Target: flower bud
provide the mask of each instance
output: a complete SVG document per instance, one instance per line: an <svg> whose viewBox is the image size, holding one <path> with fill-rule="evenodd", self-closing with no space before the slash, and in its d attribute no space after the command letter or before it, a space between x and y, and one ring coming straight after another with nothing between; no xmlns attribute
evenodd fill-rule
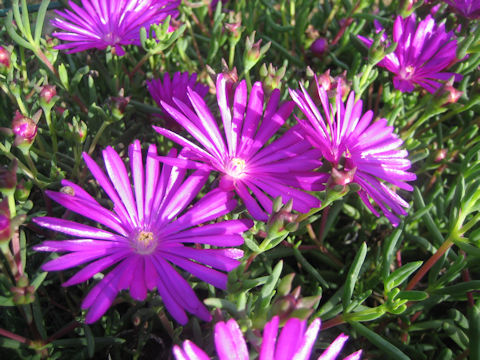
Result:
<svg viewBox="0 0 480 360"><path fill-rule="evenodd" d="M439 162L440 162L446 158L447 154L447 150L445 149L440 149L435 153L434 162L438 163Z"/></svg>
<svg viewBox="0 0 480 360"><path fill-rule="evenodd" d="M1 46L0 47L0 71L4 70L8 70L10 67L11 62L10 53L8 50Z"/></svg>
<svg viewBox="0 0 480 360"><path fill-rule="evenodd" d="M247 35L244 57L244 63L245 71L249 71L269 49L271 44L270 42L265 45L260 47L262 40L254 42L255 36L255 30L249 38Z"/></svg>
<svg viewBox="0 0 480 360"><path fill-rule="evenodd" d="M22 179L17 185L16 187L15 194L15 198L17 201L24 202L27 200L30 194L33 184L31 181L26 182Z"/></svg>
<svg viewBox="0 0 480 360"><path fill-rule="evenodd" d="M320 58L324 55L328 48L328 43L326 39L321 37L320 37L313 42L310 47L311 52L316 56Z"/></svg>
<svg viewBox="0 0 480 360"><path fill-rule="evenodd" d="M18 161L14 160L9 167L0 167L0 190L4 195L8 195L14 192L17 184L17 162Z"/></svg>
<svg viewBox="0 0 480 360"><path fill-rule="evenodd" d="M53 85L48 85L48 84L43 86L40 92L40 96L42 100L43 100L48 104L49 104L54 96L56 96L56 87Z"/></svg>
<svg viewBox="0 0 480 360"><path fill-rule="evenodd" d="M264 89L269 96L275 89L281 89L282 83L282 79L284 78L286 71L286 65L282 66L278 71L272 64L269 64L268 68L264 63L260 70L260 75L262 79L262 82L264 86Z"/></svg>
<svg viewBox="0 0 480 360"><path fill-rule="evenodd" d="M36 122L32 119L24 116L17 110L12 123L12 130L16 137L14 142L15 146L16 146L22 149L28 149L33 142L36 136L37 132L37 126Z"/></svg>
<svg viewBox="0 0 480 360"><path fill-rule="evenodd" d="M11 233L11 228L10 213L8 205L8 199L4 199L0 204L0 243L2 243L10 240L12 234Z"/></svg>
<svg viewBox="0 0 480 360"><path fill-rule="evenodd" d="M241 13L236 13L230 12L229 17L229 23L225 24L225 27L229 32L231 34L230 39L231 44L233 45L237 44L240 39L241 39L241 35L244 29L241 25L241 19L242 21Z"/></svg>

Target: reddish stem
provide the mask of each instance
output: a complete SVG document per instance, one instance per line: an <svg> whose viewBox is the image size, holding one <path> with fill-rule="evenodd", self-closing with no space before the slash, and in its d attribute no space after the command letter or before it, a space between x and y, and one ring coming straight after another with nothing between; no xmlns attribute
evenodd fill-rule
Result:
<svg viewBox="0 0 480 360"><path fill-rule="evenodd" d="M321 330L323 330L340 325L341 324L345 323L344 319L343 319L342 315L337 315L337 316L321 324Z"/></svg>
<svg viewBox="0 0 480 360"><path fill-rule="evenodd" d="M26 338L8 331L1 328L0 329L0 335L6 337L24 344L26 344L30 343L30 340Z"/></svg>
<svg viewBox="0 0 480 360"><path fill-rule="evenodd" d="M471 280L471 279L468 268L467 268L462 271L462 278L464 282L472 281ZM467 292L467 299L470 307L476 306L475 305L475 304L472 292ZM466 255L464 251L461 251L461 252L465 257Z"/></svg>
<svg viewBox="0 0 480 360"><path fill-rule="evenodd" d="M450 247L454 244L452 240L447 239L438 249L436 253L431 256L418 271L408 284L405 290L410 290L414 288L417 284L426 274L431 268L445 253Z"/></svg>
<svg viewBox="0 0 480 360"><path fill-rule="evenodd" d="M47 341L48 343L60 338L69 333L73 330L81 325L82 324L77 321L72 321L72 322L68 324L64 327L59 330L48 338Z"/></svg>

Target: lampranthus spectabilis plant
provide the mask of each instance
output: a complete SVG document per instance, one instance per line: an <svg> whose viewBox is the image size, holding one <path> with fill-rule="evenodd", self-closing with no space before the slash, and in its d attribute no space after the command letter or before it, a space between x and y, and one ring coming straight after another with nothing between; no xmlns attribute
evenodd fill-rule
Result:
<svg viewBox="0 0 480 360"><path fill-rule="evenodd" d="M82 0L82 6L77 5L74 1L69 1L69 6L72 10L56 11L59 16L50 22L61 31L54 31L52 35L65 42L55 47L58 49L73 53L95 48L104 49L110 46L115 50L116 54L122 56L125 52L122 46L134 44L140 46L140 31L143 26L148 31L151 25L161 23L169 16L176 17L178 13L179 0Z"/></svg>
<svg viewBox="0 0 480 360"><path fill-rule="evenodd" d="M403 92L411 92L415 89L415 85L419 85L431 93L435 92L448 80L452 78L456 81L460 81L462 76L456 73L443 71L458 61L456 56L457 40L452 31L446 32L445 23L437 24L431 14L417 24L415 12L407 18L397 17L394 23L393 34L393 42L397 43L396 49L384 57L378 64L394 74L393 83L395 88ZM374 41L362 36L358 36L369 48ZM375 20L376 33L384 30L381 24ZM385 34L382 41L388 42Z"/></svg>
<svg viewBox="0 0 480 360"><path fill-rule="evenodd" d="M272 198L281 196L284 203L293 199L293 209L304 213L315 207L320 207L320 201L315 197L301 190L319 191L324 189L323 183L329 176L312 170L321 166L319 151L312 148L301 133L298 126L292 127L276 140L269 142L290 115L294 106L293 102L280 102L280 91L275 88L265 106L264 91L261 82L256 82L248 95L246 81L239 82L234 90L228 91L227 79L221 73L217 78L217 102L223 125L224 136L221 135L217 122L204 100L192 89L188 89L188 96L191 106L174 97L175 108L162 101L163 108L197 140L201 147L167 129L154 127L159 133L185 147L183 153L189 160L159 157L160 160L181 167L203 169L220 173L218 186L225 191L235 191L242 200L252 217L258 220L266 221L273 208Z"/></svg>
<svg viewBox="0 0 480 360"><path fill-rule="evenodd" d="M355 101L355 93L351 91L345 104L342 99L341 83L338 84L335 101L332 107L330 103L327 91L321 86L315 76L316 86L323 110L323 116L304 87L301 83L301 90L290 90L291 96L308 120L297 119L306 136L313 146L321 150L323 157L332 167L332 176L330 180L331 184L344 185L355 183L360 186L358 194L364 203L376 216L380 216L370 202L369 197L378 205L385 215L394 226L398 226L399 220L397 214L406 215L404 208L410 207L399 195L386 185L387 183L408 191L413 190L412 185L405 183L416 179L416 174L406 171L411 167L407 151L399 148L404 142L393 132L393 127L387 125L387 120L383 118L373 122L373 111L369 110L363 114L363 104L361 100Z"/></svg>
<svg viewBox="0 0 480 360"><path fill-rule="evenodd" d="M37 217L34 222L43 227L75 237L60 241L45 241L34 248L39 251L68 253L46 263L42 268L46 271L58 271L89 263L62 285L69 286L86 281L98 273L112 268L83 300L82 309L88 309L85 322L92 323L99 319L109 308L119 291L128 289L133 299L144 300L148 291L156 288L169 312L180 324L188 322L186 310L208 322L212 316L195 294L188 282L180 275L172 264L221 289L226 289L227 272L238 266L243 251L229 247L243 244L242 233L254 224L249 220L230 220L197 226L218 218L234 209L237 203L230 194L217 190L209 192L193 205L189 207L207 181L208 173L200 170L186 177L186 171L165 164L162 169L155 157L157 153L155 145L150 145L145 164L143 163L140 142L136 140L129 148L130 168L133 181L133 189L125 166L119 155L109 146L102 152L108 177L88 154L83 154L86 164L93 176L114 204L113 211L104 208L90 195L80 187L68 181L63 180L64 192L45 191L48 196L69 210L100 224L100 228L61 218ZM224 247L220 249L202 249L185 245L193 243ZM175 150L168 155L175 158Z"/></svg>
<svg viewBox="0 0 480 360"><path fill-rule="evenodd" d="M197 73L190 74L187 72L175 72L172 77L168 72L163 75L163 80L159 78L147 81L147 87L151 96L160 107L163 108L162 103L163 101L172 107L176 107L176 105L172 98L177 98L186 104L190 104L187 94L187 89L190 88L203 98L208 94L208 87L197 81ZM169 118L171 117L165 110L165 115Z"/></svg>
<svg viewBox="0 0 480 360"><path fill-rule="evenodd" d="M291 318L286 322L277 340L279 326L279 317L275 316L264 327L262 342L258 360L309 360L320 328L320 319L316 319L306 328L307 322L296 318ZM249 360L249 354L247 344L237 323L233 318L226 322L220 322L215 325L215 347L219 360ZM173 350L176 360L206 360L210 359L205 352L192 342L188 340L183 343L182 347L176 345ZM340 334L316 360L336 360L349 336ZM361 358L361 350L348 356L343 360L357 360Z"/></svg>

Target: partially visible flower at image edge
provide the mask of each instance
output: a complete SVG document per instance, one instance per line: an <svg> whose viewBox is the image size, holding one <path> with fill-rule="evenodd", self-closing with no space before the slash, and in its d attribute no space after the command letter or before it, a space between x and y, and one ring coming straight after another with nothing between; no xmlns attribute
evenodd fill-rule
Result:
<svg viewBox="0 0 480 360"><path fill-rule="evenodd" d="M360 186L358 194L363 202L373 214L380 216L368 199L373 199L394 226L398 225L399 219L395 214L406 215L404 208L410 207L404 200L384 183L384 181L404 190L412 191L413 187L405 182L416 180L416 174L407 171L411 166L407 151L398 148L404 143L393 131L393 127L388 125L386 119L382 118L372 123L374 113L370 110L362 114L363 101L355 101L355 93L351 92L346 103L342 102L341 86L339 81L334 107L330 103L328 94L315 77L317 89L323 109L323 117L302 83L301 90L290 90L290 94L308 120L298 119L307 139L316 147L322 151L324 159L332 165L332 176L330 180L335 184L344 185L355 183Z"/></svg>
<svg viewBox="0 0 480 360"><path fill-rule="evenodd" d="M227 277L225 273L237 267L240 263L237 259L243 256L243 251L229 247L243 244L242 233L254 224L249 220L229 220L197 226L216 219L226 214L236 207L237 202L224 192L213 190L206 194L192 206L190 205L208 179L208 172L196 171L186 177L186 171L166 165L162 168L155 158L157 151L154 145L149 146L145 166L143 162L140 141L135 141L129 148L130 167L133 180L133 191L126 167L118 154L109 146L102 152L108 177L87 154L83 155L87 166L94 177L113 203L113 211L104 208L82 188L64 179L62 192L45 191L49 197L69 210L101 224L100 228L61 218L47 217L37 217L32 220L41 226L76 238L57 241L46 241L34 247L36 251L69 252L42 265L43 271L59 271L89 263L62 285L68 286L87 281L96 274L112 268L91 290L82 302L82 309L88 309L85 322L90 323L97 321L108 309L120 290L128 289L132 298L142 301L147 297L147 291L156 288L170 314L181 324L187 323L187 311L206 321L211 321L211 315L188 283L171 264L175 265L200 279L221 289L226 289ZM185 244L204 244L227 248L215 249L200 249ZM168 156L176 156L176 151L172 150Z"/></svg>
<svg viewBox="0 0 480 360"><path fill-rule="evenodd" d="M245 80L238 82L235 90L228 86L227 78L221 73L217 78L217 105L222 119L224 136L222 135L216 120L202 97L189 87L188 92L189 105L174 97L175 108L162 101L162 107L202 145L200 146L167 129L153 126L158 133L185 147L182 151L187 160L159 157L161 161L175 166L219 172L219 188L225 191L233 191L237 193L254 219L266 221L273 208L273 199L281 195L283 203L293 200L293 210L305 213L312 208L320 206L320 202L316 197L301 190L318 191L325 189L323 183L329 176L312 170L321 167L320 152L309 144L301 133L299 126L293 126L272 142L269 141L280 129L292 112L294 105L292 101L280 102L281 93L277 88L273 91L265 107L264 90L261 82L255 82L249 95Z"/></svg>
<svg viewBox="0 0 480 360"><path fill-rule="evenodd" d="M463 16L469 19L476 19L480 18L480 1L476 0L444 0L444 2L451 6L454 10Z"/></svg>
<svg viewBox="0 0 480 360"><path fill-rule="evenodd" d="M391 53L387 55L377 64L395 74L393 81L394 87L403 92L412 92L417 84L432 94L439 89L444 82L452 78L456 81L462 80L462 75L450 72L442 72L447 68L458 61L456 56L457 40L452 31L446 32L444 23L437 25L434 18L429 15L417 25L415 13L404 19L400 15L395 19L393 31L393 42L397 43L396 49ZM373 45L373 40L358 35L359 39L369 47ZM384 29L380 23L375 20L376 33L380 33ZM386 34L382 40L388 44Z"/></svg>
<svg viewBox="0 0 480 360"><path fill-rule="evenodd" d="M79 52L94 48L104 49L111 45L115 50L116 54L122 56L125 52L122 46L131 44L140 45L140 29L144 26L148 30L152 24L162 23L169 15L174 18L178 15L178 7L181 0L82 0L82 7L69 0L69 6L72 10L54 11L63 18L52 19L51 24L63 31L53 33L52 35L66 42L55 47L56 49L65 50L69 53Z"/></svg>
<svg viewBox="0 0 480 360"><path fill-rule="evenodd" d="M150 94L157 104L157 105L163 109L162 102L164 102L175 109L176 105L172 98L176 98L187 104L189 104L187 93L188 88L192 89L203 98L208 94L209 87L201 83L197 82L197 73L190 74L187 72L175 72L171 77L169 73L164 73L163 80L159 78L147 80L147 87ZM173 120L166 110L163 115L169 119ZM192 106L190 110L194 110Z"/></svg>
<svg viewBox="0 0 480 360"><path fill-rule="evenodd" d="M307 322L296 318L292 318L287 321L277 340L277 336L279 327L279 317L275 316L265 326L258 360L307 360L309 359L319 331L321 321L317 318L306 328ZM219 360L249 360L249 355L248 348L242 333L237 323L233 318L228 321L217 323L215 327L215 347ZM208 360L209 358L206 353L192 342L188 340L184 342L182 347L175 345L173 350L176 360ZM316 360L335 360L340 353L344 345L349 337L341 333ZM343 359L346 360L357 360L361 358L362 351L360 350Z"/></svg>

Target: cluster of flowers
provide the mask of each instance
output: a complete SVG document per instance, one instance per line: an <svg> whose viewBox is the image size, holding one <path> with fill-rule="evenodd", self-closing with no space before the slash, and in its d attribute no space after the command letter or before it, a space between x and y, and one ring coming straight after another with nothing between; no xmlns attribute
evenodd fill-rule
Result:
<svg viewBox="0 0 480 360"><path fill-rule="evenodd" d="M345 92L340 81L335 89L315 78L315 90L310 95L303 85L289 90L292 101L281 101L279 89L266 96L261 82L255 82L249 94L245 81L233 82L221 73L216 80L217 109L210 109L205 100L208 88L196 82L196 74L177 73L147 83L149 91L164 113L183 127L195 141L189 140L166 128L154 127L157 132L184 147L178 154L173 148L168 154L159 156L154 145L150 145L144 162L139 140L128 147L132 185L127 169L118 153L111 146L102 151L107 176L91 157L83 154L87 167L114 205L113 210L106 209L78 185L64 179L61 192L46 191L48 196L68 209L102 225L104 229L59 218L45 217L33 219L40 226L72 236L70 240L44 242L36 247L37 251L68 252L42 266L45 271L62 270L89 263L63 285L78 284L107 269L112 268L84 299L82 308L88 309L86 323L95 322L105 313L121 289L128 289L133 299L144 300L148 291L156 288L171 315L182 325L188 321L186 311L208 322L212 317L185 279L176 271L172 264L221 289L226 289L227 272L239 265L243 252L235 247L243 243L242 234L254 224L250 219L218 220L237 207L236 194L256 221L267 221L272 210L274 198L281 196L283 203L292 200L294 210L305 213L321 205L314 192L356 184L358 195L371 212L378 216L375 203L395 227L408 206L390 185L405 190L413 190L407 182L417 179L410 169L407 151L399 148L404 144L384 118L375 120L371 109L364 113L362 101ZM70 1L71 10L57 11L63 18L54 19L53 24L64 31L54 33L59 39L69 41L56 48L75 52L93 48L104 49L110 45L118 55L124 54L123 45L138 44L140 28L161 22L169 15L175 18L179 1L163 0L82 0L83 8ZM398 90L410 92L418 85L430 92L438 91L448 79L459 80L461 75L442 71L458 60L455 55L457 45L453 32L448 32L430 16L418 24L414 14L405 19L398 17L394 25L393 40L398 46L378 64L395 73L394 85ZM245 342L235 322L216 324L217 350L221 359L231 358L221 353L232 350L225 343L233 342L241 358L247 358ZM308 358L320 325L316 319L303 337L305 323L294 319L282 331L289 334L294 330L301 335L289 354L298 352L300 360ZM279 319L275 318L265 328L261 359L278 359L273 354ZM177 359L203 359L207 356L192 343L185 342L183 349L176 347L174 352ZM297 118L297 124L288 128L285 123L297 105L306 119ZM202 193L211 171L218 174L213 191ZM342 345L334 346L322 359L335 358ZM185 244L207 244L218 248L203 249ZM277 352L284 352L285 342L281 334ZM372 46L373 40L360 37L367 46ZM201 193L201 199L191 206L191 202Z"/></svg>

